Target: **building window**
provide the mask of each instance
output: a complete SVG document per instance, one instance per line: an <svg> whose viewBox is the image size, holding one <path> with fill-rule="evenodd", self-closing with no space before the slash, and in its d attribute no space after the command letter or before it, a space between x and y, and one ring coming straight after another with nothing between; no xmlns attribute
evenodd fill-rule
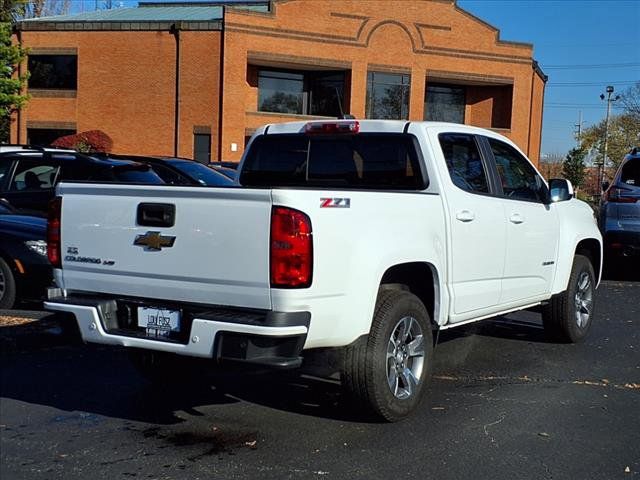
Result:
<svg viewBox="0 0 640 480"><path fill-rule="evenodd" d="M258 110L264 112L338 117L340 113L340 105L344 106L344 96L346 75L344 71L320 72L267 70L260 70L258 74Z"/></svg>
<svg viewBox="0 0 640 480"><path fill-rule="evenodd" d="M407 119L409 112L410 84L410 74L396 74L373 72L368 72L366 116L371 119Z"/></svg>
<svg viewBox="0 0 640 480"><path fill-rule="evenodd" d="M27 143L30 145L48 146L57 139L63 136L72 135L76 133L76 130L62 129L33 128L32 128L27 128Z"/></svg>
<svg viewBox="0 0 640 480"><path fill-rule="evenodd" d="M29 88L34 89L50 89L73 90L77 89L77 55L29 55L28 60L28 68L30 75L28 83Z"/></svg>
<svg viewBox="0 0 640 480"><path fill-rule="evenodd" d="M458 123L463 124L465 121L465 91L464 87L449 86L443 85L427 85L425 99L424 120Z"/></svg>

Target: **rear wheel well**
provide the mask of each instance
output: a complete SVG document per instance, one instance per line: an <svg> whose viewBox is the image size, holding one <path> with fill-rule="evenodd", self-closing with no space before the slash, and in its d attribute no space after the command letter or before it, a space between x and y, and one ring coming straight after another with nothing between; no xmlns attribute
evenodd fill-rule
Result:
<svg viewBox="0 0 640 480"><path fill-rule="evenodd" d="M438 306L439 306L438 275L436 270L431 264L419 262L414 262L410 263L400 264L389 268L382 277L380 284L380 289L397 289L409 291L420 299L426 308L433 324L437 326Z"/></svg>
<svg viewBox="0 0 640 480"><path fill-rule="evenodd" d="M579 242L576 248L575 254L587 257L592 265L595 274L596 280L600 278L601 260L601 250L600 243L595 239L586 239Z"/></svg>

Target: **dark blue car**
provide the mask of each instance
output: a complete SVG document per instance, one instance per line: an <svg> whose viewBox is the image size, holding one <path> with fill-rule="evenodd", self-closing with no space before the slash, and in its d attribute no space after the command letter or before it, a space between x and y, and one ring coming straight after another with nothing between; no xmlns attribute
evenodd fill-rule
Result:
<svg viewBox="0 0 640 480"><path fill-rule="evenodd" d="M52 284L52 269L47 258L46 234L47 222L45 218L17 214L15 210L4 201L0 201L0 309L7 309L12 308L18 299L41 299L44 295L47 286Z"/></svg>

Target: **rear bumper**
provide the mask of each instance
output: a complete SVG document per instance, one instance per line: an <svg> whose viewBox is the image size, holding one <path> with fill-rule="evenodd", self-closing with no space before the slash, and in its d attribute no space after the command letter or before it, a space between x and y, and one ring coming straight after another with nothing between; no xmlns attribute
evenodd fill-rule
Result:
<svg viewBox="0 0 640 480"><path fill-rule="evenodd" d="M188 323L183 341L149 338L144 333L122 328L116 300L81 296L55 296L51 296L44 304L47 310L74 314L84 342L118 346L173 353L180 355L231 361L281 368L291 368L299 366L302 361L300 356L308 333L310 312L275 312L235 311L231 313L223 309L209 309L201 314L195 313ZM59 293L60 289L50 289L55 293Z"/></svg>

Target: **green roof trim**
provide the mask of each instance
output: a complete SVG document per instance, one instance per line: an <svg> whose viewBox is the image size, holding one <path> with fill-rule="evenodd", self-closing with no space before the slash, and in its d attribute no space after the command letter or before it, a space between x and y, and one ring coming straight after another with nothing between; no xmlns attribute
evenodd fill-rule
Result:
<svg viewBox="0 0 640 480"><path fill-rule="evenodd" d="M29 29L28 25L44 23L48 24L55 23L110 22L210 22L223 20L225 6L259 12L269 12L269 2L239 2L226 0L226 1L190 2L186 3L174 2L158 2L140 3L138 7L112 9L108 10L100 10L75 14L52 16L24 20L18 23Z"/></svg>

